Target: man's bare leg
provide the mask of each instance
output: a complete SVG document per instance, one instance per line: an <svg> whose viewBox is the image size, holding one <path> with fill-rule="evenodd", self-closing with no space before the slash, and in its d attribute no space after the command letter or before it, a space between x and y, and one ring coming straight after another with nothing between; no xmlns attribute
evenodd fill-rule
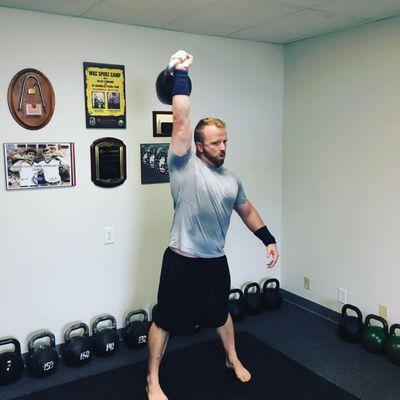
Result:
<svg viewBox="0 0 400 400"><path fill-rule="evenodd" d="M159 367L168 343L169 333L160 328L153 322L149 331L148 340L149 357L148 362L147 384L146 389L148 397L148 400L169 400L162 390L159 383Z"/></svg>
<svg viewBox="0 0 400 400"><path fill-rule="evenodd" d="M235 347L234 331L232 319L229 313L226 323L221 327L217 328L217 332L221 339L226 353L226 367L234 370L237 376L242 382L246 382L251 379L251 375L249 371L244 367L238 358Z"/></svg>

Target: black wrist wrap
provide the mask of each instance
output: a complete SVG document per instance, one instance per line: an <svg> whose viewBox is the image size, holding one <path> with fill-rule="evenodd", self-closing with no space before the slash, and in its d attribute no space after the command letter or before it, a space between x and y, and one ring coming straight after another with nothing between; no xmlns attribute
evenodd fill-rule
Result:
<svg viewBox="0 0 400 400"><path fill-rule="evenodd" d="M277 242L276 241L273 235L271 234L266 226L263 226L256 231L255 230L254 235L258 237L264 244L266 246L271 245L269 244L274 244Z"/></svg>
<svg viewBox="0 0 400 400"><path fill-rule="evenodd" d="M176 70L173 72L174 80L172 91L172 96L177 95L185 95L189 96L191 92L191 89L189 85L189 80L188 71L186 70Z"/></svg>

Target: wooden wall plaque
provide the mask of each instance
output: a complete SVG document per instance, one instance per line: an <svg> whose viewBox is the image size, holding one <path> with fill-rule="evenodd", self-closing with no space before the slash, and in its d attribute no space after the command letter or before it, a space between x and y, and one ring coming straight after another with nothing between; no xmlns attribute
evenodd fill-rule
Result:
<svg viewBox="0 0 400 400"><path fill-rule="evenodd" d="M91 170L92 180L95 185L105 187L114 187L123 184L126 179L127 174L126 171L126 145L120 140L115 138L107 137L94 141L91 146Z"/></svg>
<svg viewBox="0 0 400 400"><path fill-rule="evenodd" d="M42 128L48 124L53 114L55 105L55 96L53 88L47 77L41 72L35 69L30 68L19 71L13 78L8 89L8 103L10 111L12 115L18 124L27 129L33 130L37 130Z"/></svg>

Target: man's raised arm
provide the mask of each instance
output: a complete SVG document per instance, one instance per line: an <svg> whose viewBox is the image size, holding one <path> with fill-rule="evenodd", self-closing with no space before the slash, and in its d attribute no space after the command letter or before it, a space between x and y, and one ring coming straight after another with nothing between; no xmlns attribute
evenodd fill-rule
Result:
<svg viewBox="0 0 400 400"><path fill-rule="evenodd" d="M193 57L185 51L180 50L171 57L170 66L175 65L173 73L175 78L172 92L173 98L172 102L173 120L173 126L171 146L174 153L179 156L185 155L191 146L193 134L190 119L190 90L189 85L188 70L193 61Z"/></svg>

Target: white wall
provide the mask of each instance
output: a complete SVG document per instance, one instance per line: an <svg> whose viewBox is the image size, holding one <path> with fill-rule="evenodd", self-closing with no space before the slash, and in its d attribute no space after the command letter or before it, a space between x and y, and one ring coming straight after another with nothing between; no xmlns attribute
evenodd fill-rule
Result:
<svg viewBox="0 0 400 400"><path fill-rule="evenodd" d="M295 43L285 48L284 138L283 145L283 193L282 198L284 257L283 286L290 291L336 310L342 309L336 300L339 286L348 290L348 301L361 307L364 313L378 313L378 304L389 306L389 318L391 322L400 321L399 281L400 239L400 186L399 182L400 160L400 112L400 18L394 18L366 26ZM303 289L303 275L311 277L311 292Z"/></svg>
<svg viewBox="0 0 400 400"><path fill-rule="evenodd" d="M41 142L70 141L76 144L77 187L73 188L6 192L4 178L0 190L0 219L2 223L0 291L0 336L13 335L24 343L31 332L41 329L49 329L55 333L58 342L67 323L79 320L90 322L94 316L107 312L116 316L120 328L125 311L139 307L150 308L155 302L162 254L166 246L173 213L169 184L140 185L139 143L164 142L152 138L152 111L169 109L157 101L153 81L175 50L182 48L194 53L192 108L193 122L204 116L215 115L227 121L229 130L229 146L226 164L242 178L247 194L280 242L281 222L281 156L283 93L283 47L194 35L0 8L0 48L2 56L0 82L0 129L3 142ZM82 61L122 64L126 67L127 130L85 130ZM38 68L51 80L56 94L56 106L53 120L40 131L28 131L19 126L9 113L6 98L8 85L15 73L26 67ZM271 272L265 270L265 252L261 243L247 229L235 214L227 237L226 250L230 262L233 286L271 276L280 277L280 267ZM90 144L104 135L122 139L127 146L127 181L117 188L105 189L92 184L90 174ZM115 226L116 244L103 245L103 229L107 226ZM4 163L0 163L0 175L4 176Z"/></svg>

